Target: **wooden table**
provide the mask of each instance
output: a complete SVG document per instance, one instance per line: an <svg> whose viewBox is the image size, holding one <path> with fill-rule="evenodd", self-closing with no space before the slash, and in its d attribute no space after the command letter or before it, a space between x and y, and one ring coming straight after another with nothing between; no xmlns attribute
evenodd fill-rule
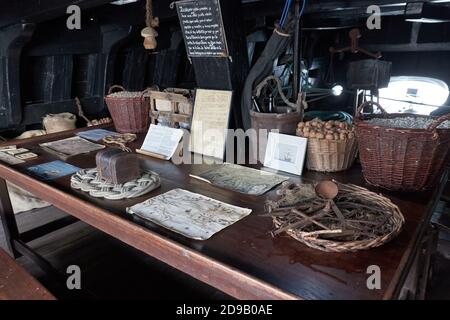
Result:
<svg viewBox="0 0 450 320"><path fill-rule="evenodd" d="M413 194L388 192L367 186L364 182L358 164L346 172L329 175L311 172L305 172L303 179L326 179L333 178L344 183L354 183L384 194L400 207L406 219L405 228L398 237L386 245L371 250L345 254L327 253L311 249L285 236L273 238L269 235L272 225L271 218L258 216L263 213L263 205L266 199L275 197L274 190L262 197L243 195L216 187L189 177L190 173L198 173L206 169L206 165L175 165L170 162L139 155L143 166L160 174L162 183L161 188L135 200L115 201L95 199L81 192L71 189L69 176L49 182L42 182L21 172L24 167L55 160L55 157L41 150L37 144L72 136L73 131L28 139L20 142L8 142L27 148L40 155L38 159L14 166L0 164L0 191L1 199L0 212L11 251L16 255L24 254L35 260L42 268L51 270L51 266L29 248L26 242L62 225L55 222L48 230L41 229L20 235L13 215L4 179L25 189L74 217L136 248L157 259L238 299L390 299L398 297L411 265L416 259L431 216L442 191L442 187L426 192ZM150 223L144 223L125 213L125 208L175 188L183 188L235 205L253 209L252 214L206 241L191 240ZM381 270L381 290L369 290L366 285L368 276L367 267L377 265ZM67 162L82 168L95 167L95 158L92 154L72 158ZM139 138L132 148L139 148L143 137ZM293 182L299 182L300 178L292 177Z"/></svg>
<svg viewBox="0 0 450 320"><path fill-rule="evenodd" d="M5 251L0 248L0 300L55 300L54 296L24 269L15 262Z"/></svg>

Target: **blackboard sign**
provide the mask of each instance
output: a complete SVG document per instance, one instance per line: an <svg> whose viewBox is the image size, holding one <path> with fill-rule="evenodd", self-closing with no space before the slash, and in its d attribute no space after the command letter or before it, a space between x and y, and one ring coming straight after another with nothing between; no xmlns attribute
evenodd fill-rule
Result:
<svg viewBox="0 0 450 320"><path fill-rule="evenodd" d="M228 51L219 0L188 0L175 2L186 46L187 53L189 57L228 57Z"/></svg>

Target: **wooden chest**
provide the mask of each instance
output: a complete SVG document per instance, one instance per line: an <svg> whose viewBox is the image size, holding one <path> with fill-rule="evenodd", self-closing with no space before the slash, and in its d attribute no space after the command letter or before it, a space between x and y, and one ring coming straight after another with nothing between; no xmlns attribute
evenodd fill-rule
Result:
<svg viewBox="0 0 450 320"><path fill-rule="evenodd" d="M190 129L192 119L194 102L193 95L193 91L185 89L172 88L168 88L161 92L153 90L149 93L150 99L150 109L151 123L156 124L161 123L161 124L175 128L180 127L186 129Z"/></svg>
<svg viewBox="0 0 450 320"><path fill-rule="evenodd" d="M127 153L117 149L108 148L97 153L96 160L97 169L100 177L109 182L116 184L122 184L133 180L140 177L141 173L140 172L139 160L136 154Z"/></svg>

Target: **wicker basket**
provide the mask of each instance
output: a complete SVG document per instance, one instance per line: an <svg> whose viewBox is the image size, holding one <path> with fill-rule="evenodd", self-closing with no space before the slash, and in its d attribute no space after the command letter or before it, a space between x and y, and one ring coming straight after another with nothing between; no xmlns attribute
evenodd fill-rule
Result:
<svg viewBox="0 0 450 320"><path fill-rule="evenodd" d="M361 161L364 177L368 183L390 190L411 191L421 191L433 186L438 182L449 159L450 129L436 129L439 125L450 118L450 114L437 118L435 122L426 129L402 129L377 126L362 120L361 112L366 106L375 105L382 111L382 115L370 115L367 119L376 118L420 117L433 118L431 117L408 114L388 114L379 104L372 102L367 102L359 107L355 122Z"/></svg>
<svg viewBox="0 0 450 320"><path fill-rule="evenodd" d="M306 232L297 228L291 228L286 231L287 234L296 240L312 248L327 252L339 253L352 252L371 249L385 244L395 238L402 230L405 220L399 208L389 199L385 197L358 186L350 184L339 184L339 193L338 197L346 197L347 193L357 197L360 203L369 206L378 208L385 218L383 226L378 226L378 228L383 229L385 233L374 238L370 238L352 241L341 241L325 239L320 236L320 232L315 234L312 232ZM273 216L273 223L277 229L283 224L283 216ZM308 219L314 219L313 216Z"/></svg>
<svg viewBox="0 0 450 320"><path fill-rule="evenodd" d="M143 91L138 97L130 98L132 97L116 97L110 96L114 89L119 89L125 92L125 89L121 86L115 85L110 87L108 94L109 95L104 98L115 125L116 130L120 133L142 133L147 132L149 124L149 101L146 100L144 96L147 90Z"/></svg>
<svg viewBox="0 0 450 320"><path fill-rule="evenodd" d="M308 140L307 155L307 160L306 165L308 170L324 172L336 172L349 169L353 165L357 152L357 142L355 138L343 140L332 140L309 138Z"/></svg>

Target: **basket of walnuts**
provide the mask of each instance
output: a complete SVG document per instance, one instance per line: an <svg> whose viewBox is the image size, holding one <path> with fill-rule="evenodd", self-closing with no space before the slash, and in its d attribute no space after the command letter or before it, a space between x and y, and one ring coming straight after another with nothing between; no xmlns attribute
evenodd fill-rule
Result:
<svg viewBox="0 0 450 320"><path fill-rule="evenodd" d="M328 121L323 121L319 119L315 119L307 122L299 122L297 129L297 136L308 138L307 157L306 165L309 170L325 172L334 172L346 170L352 166L356 157L357 151L357 143L353 126L345 122L332 120Z"/></svg>

